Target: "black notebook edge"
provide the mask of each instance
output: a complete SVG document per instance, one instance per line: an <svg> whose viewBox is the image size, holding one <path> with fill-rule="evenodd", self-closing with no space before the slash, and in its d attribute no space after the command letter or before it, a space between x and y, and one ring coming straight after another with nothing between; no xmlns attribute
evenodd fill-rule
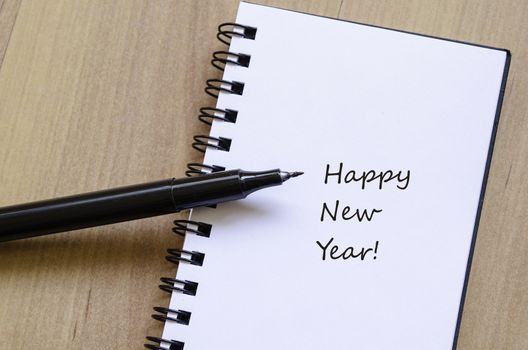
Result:
<svg viewBox="0 0 528 350"><path fill-rule="evenodd" d="M483 206L485 197L485 193L491 166L493 152L495 144L500 116L504 99L511 59L511 54L509 50L504 50L506 55L501 85L496 108L493 128L490 140L486 164L483 179L477 212L475 220L475 224L472 238L464 282L455 332L453 342L452 350L456 350L459 335L463 312L468 286L474 252L476 244L476 240Z"/></svg>
<svg viewBox="0 0 528 350"><path fill-rule="evenodd" d="M500 90L497 103L493 127L489 144L488 153L484 173L476 216L474 228L471 241L466 270L457 319L453 340L452 350L456 350L467 292L477 236L485 195L486 187L491 166L492 157L495 144L500 116L504 99L511 60L512 55L509 49L495 47L468 42L418 33L359 22L320 15L273 6L259 4L248 1L241 1L249 4L272 8L318 17L350 23L402 33L461 44L499 51L504 51L506 55Z"/></svg>

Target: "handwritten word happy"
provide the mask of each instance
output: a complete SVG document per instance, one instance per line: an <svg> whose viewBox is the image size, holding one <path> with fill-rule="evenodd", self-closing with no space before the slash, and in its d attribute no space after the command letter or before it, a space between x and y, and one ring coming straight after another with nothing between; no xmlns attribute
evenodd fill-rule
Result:
<svg viewBox="0 0 528 350"><path fill-rule="evenodd" d="M343 163L341 162L337 170L330 169L330 164L326 164L326 170L324 182L326 184L330 183L330 181L335 181L336 184L343 184L356 183L360 184L361 189L365 189L369 183L373 183L380 190L384 189L384 185L390 182L395 183L396 187L401 190L405 190L408 186L410 181L410 170L405 171L392 171L394 170L378 171L374 170L362 171L351 170L347 171L343 171Z"/></svg>

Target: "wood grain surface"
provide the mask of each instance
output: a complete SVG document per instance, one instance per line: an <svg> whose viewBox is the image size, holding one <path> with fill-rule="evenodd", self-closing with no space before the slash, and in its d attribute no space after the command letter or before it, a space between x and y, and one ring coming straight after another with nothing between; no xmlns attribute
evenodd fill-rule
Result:
<svg viewBox="0 0 528 350"><path fill-rule="evenodd" d="M208 64L212 52L222 47L215 37L217 24L235 19L238 2L234 0L169 1L135 0L0 0L0 203L4 205L174 176L182 176L187 162L201 158L190 146L192 135L208 131L196 119L198 108L213 103L202 91L206 79L220 74ZM323 15L511 49L513 57L478 238L460 336L459 349L528 349L528 177L528 69L528 2L521 0L378 0L276 1L257 2ZM0 244L0 349L143 349L144 335L160 335L162 325L150 318L152 305L167 305L169 296L157 289L159 276L174 276L174 267L163 260L165 248L182 246L181 240L169 231L175 215L4 244Z"/></svg>

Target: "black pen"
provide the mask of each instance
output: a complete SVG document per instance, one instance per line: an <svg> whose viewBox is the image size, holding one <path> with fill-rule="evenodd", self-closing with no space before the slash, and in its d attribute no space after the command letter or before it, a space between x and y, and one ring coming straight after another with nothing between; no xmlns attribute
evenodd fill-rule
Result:
<svg viewBox="0 0 528 350"><path fill-rule="evenodd" d="M171 179L77 195L0 208L0 241L7 241L103 225L178 212L182 210L202 206L209 206L228 201L242 199L251 193L264 188L280 185L288 179L301 175L302 172L286 172L276 169L267 171L255 172L239 170L222 171L199 176L180 179Z"/></svg>

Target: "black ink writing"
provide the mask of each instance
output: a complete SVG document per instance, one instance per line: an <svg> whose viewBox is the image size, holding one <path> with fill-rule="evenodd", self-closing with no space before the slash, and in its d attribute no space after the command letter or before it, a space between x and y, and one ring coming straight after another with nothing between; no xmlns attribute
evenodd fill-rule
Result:
<svg viewBox="0 0 528 350"><path fill-rule="evenodd" d="M376 260L379 246L379 241L376 241L373 247L365 248L367 247L355 247L349 246L342 250L338 245L332 244L335 238L330 238L328 242L323 245L320 241L316 241L316 244L322 249L322 254L321 258L324 262L328 258L334 260L343 259L341 260L355 259L359 259L363 261L371 255L373 260Z"/></svg>
<svg viewBox="0 0 528 350"><path fill-rule="evenodd" d="M352 212L351 206L344 206L340 212L339 209L340 202L336 199L335 205L333 211L329 209L329 207L325 201L323 204L320 220L322 222L325 220L326 214L334 221L338 220L338 216L344 220L350 220L355 218L361 223L365 218L367 221L371 221L375 213L382 213L382 209L375 209L369 210L365 209L361 212L359 208ZM340 215L337 214L339 210Z"/></svg>
<svg viewBox="0 0 528 350"><path fill-rule="evenodd" d="M345 183L346 184L353 182L361 184L361 189L365 189L367 185L372 182L377 185L379 190L383 189L384 185L389 182L396 180L396 187L401 190L405 190L408 186L410 181L410 170L405 171L395 171L391 170L381 171L370 170L366 171L357 171L355 170L343 171L343 164L341 161L338 170L330 170L330 164L326 164L326 170L324 183L328 184L330 180L335 180L337 184Z"/></svg>

